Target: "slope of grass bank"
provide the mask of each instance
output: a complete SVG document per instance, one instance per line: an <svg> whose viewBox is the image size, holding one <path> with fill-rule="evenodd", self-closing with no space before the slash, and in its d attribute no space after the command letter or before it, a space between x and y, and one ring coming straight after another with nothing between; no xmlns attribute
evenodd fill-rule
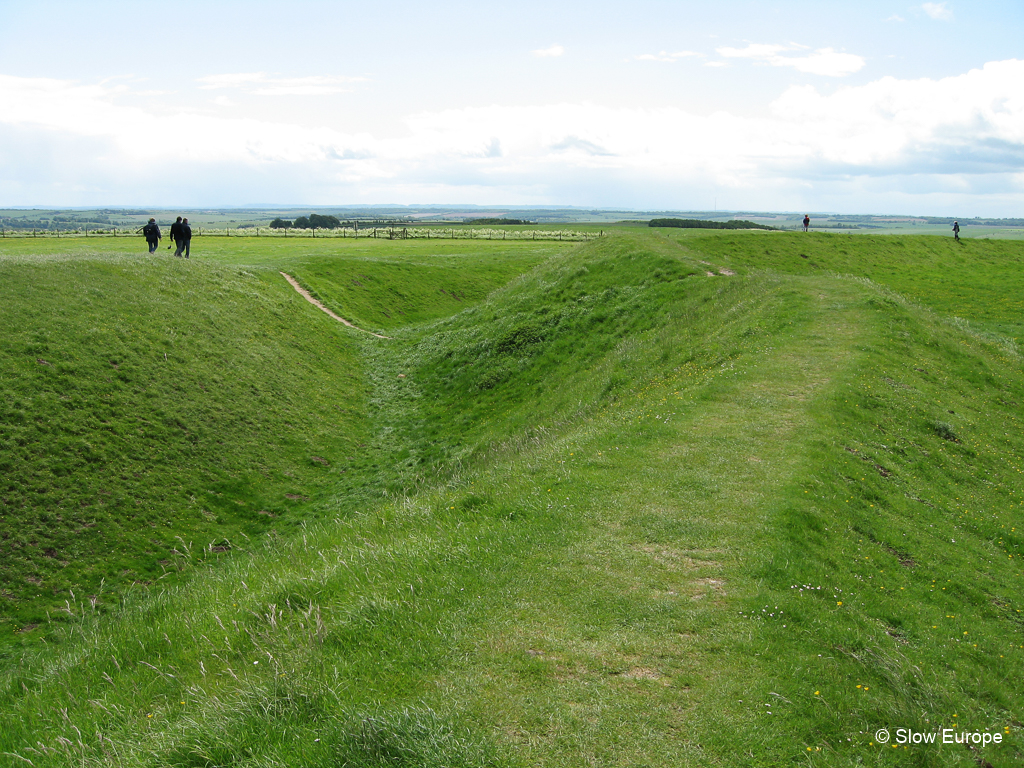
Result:
<svg viewBox="0 0 1024 768"><path fill-rule="evenodd" d="M104 605L124 584L148 583L176 570L187 550L212 555L236 547L246 548L273 526L304 518L313 500L342 483L367 433L363 404L365 388L349 336L329 321L311 322L303 301L277 276L180 262L155 263L139 258L98 256L94 258L6 258L0 261L0 359L0 472L2 476L0 539L4 564L0 580L3 641L32 629L76 599Z"/></svg>
<svg viewBox="0 0 1024 768"><path fill-rule="evenodd" d="M361 327L387 332L406 325L417 324L454 314L483 300L494 290L565 248L552 243L512 249L491 243L473 248L460 243L454 246L443 242L428 249L421 244L405 253L382 247L350 247L326 260L312 255L295 265L296 277L323 303L337 313Z"/></svg>
<svg viewBox="0 0 1024 768"><path fill-rule="evenodd" d="M482 240L357 240L301 238L297 239L209 237L194 239L192 263L238 267L255 271L284 271L296 277L332 310L361 327L379 331L443 317L459 311L485 298L488 293L544 260L573 246L565 242L511 243ZM0 252L8 257L52 254L58 246L63 257L89 259L103 255L135 255L159 264L173 259L165 249L158 250L155 256L147 257L143 238L79 238L45 239L16 239L0 243Z"/></svg>
<svg viewBox="0 0 1024 768"><path fill-rule="evenodd" d="M129 600L116 615L95 618L78 611L65 647L26 655L0 677L0 751L43 765L723 765L1003 765L1020 763L1024 650L1020 525L1024 444L1018 424L1024 393L1020 359L1009 345L989 341L864 280L759 269L753 254L716 256L703 240L684 250L666 240L622 237L560 253L466 312L396 329L388 345L357 339L368 380L369 445L396 474L377 478L390 497L349 510L345 492L322 504L329 518L195 575L189 584ZM985 747L880 745L873 734L882 727L999 732L1005 743ZM723 266L739 275L708 277L706 268Z"/></svg>
<svg viewBox="0 0 1024 768"><path fill-rule="evenodd" d="M386 242L326 243L315 239L288 250L268 241L205 240L191 261L120 253L131 239L62 239L66 252L52 254L55 241L14 241L3 245L0 405L0 466L4 475L0 535L4 565L0 579L0 644L30 642L44 632L48 618L65 616L70 602L83 599L102 610L126 584L148 584L177 572L196 549L210 559L317 512L317 500L340 493L350 506L380 495L376 483L391 472L367 444L364 374L349 333L303 303L279 276L278 269L327 277L316 285L359 323L388 326L387 315L432 318L458 311L551 252L550 246L520 247L505 259L494 243L418 243L388 256Z"/></svg>

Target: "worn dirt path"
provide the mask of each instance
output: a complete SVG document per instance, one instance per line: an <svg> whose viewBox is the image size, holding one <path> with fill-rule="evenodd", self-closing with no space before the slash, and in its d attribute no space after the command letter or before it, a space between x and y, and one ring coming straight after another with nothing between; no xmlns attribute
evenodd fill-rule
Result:
<svg viewBox="0 0 1024 768"><path fill-rule="evenodd" d="M358 327L333 312L316 299L291 276L283 272L279 273L290 283L295 290L309 302L331 317L347 326L361 331L382 339L389 339L389 337L374 333Z"/></svg>

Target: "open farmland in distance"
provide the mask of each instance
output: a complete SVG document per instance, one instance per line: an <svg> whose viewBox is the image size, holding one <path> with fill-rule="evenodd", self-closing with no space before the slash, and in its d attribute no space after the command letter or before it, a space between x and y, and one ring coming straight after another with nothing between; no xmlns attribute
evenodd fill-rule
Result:
<svg viewBox="0 0 1024 768"><path fill-rule="evenodd" d="M139 230L152 215L164 229L179 215L187 216L195 230L217 235L251 235L257 230L265 234L275 218L290 222L314 212L337 217L345 227L410 227L434 229L443 232L453 227L468 230L476 229L470 223L493 219L503 230L523 232L541 230L596 231L644 226L652 219L668 217L724 222L735 218L786 231L801 231L804 212L787 213L725 210L705 211L649 211L540 206L521 208L490 208L475 206L354 206L344 207L290 208L241 208L189 210L156 209L0 209L0 238L11 237L118 231L121 235ZM877 214L839 214L809 211L812 231L854 234L950 235L954 217ZM1024 219L990 219L962 216L959 220L964 238L1024 239ZM520 226L502 226L500 222L510 220L530 222ZM308 231L294 234L309 237L313 234ZM472 236L464 232L458 236Z"/></svg>
<svg viewBox="0 0 1024 768"><path fill-rule="evenodd" d="M140 237L0 240L0 559L0 752L14 764L63 765L665 765L1012 765L1024 761L1021 679L1024 674L1024 372L1021 359L1024 247L1019 241L907 235L669 230L595 224L606 236L587 242L197 238L190 262L144 253ZM983 746L880 744L882 728L999 733L1001 743ZM282 271L359 330L342 326L298 296Z"/></svg>

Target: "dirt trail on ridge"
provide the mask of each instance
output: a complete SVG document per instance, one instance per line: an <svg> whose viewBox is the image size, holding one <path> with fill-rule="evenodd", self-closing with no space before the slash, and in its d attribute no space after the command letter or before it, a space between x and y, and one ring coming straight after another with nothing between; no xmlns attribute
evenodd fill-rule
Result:
<svg viewBox="0 0 1024 768"><path fill-rule="evenodd" d="M290 283L295 290L309 302L332 318L351 328L367 333L377 338L386 339L390 338L358 327L333 312L316 299L305 289L293 277L286 273L280 272L285 279Z"/></svg>

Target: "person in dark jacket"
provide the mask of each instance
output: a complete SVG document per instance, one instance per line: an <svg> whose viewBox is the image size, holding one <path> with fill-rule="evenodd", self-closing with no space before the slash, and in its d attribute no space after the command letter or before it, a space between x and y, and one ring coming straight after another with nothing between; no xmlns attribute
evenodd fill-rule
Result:
<svg viewBox="0 0 1024 768"><path fill-rule="evenodd" d="M175 222L171 225L169 234L170 238L176 246L174 256L181 257L182 253L182 237L181 233L182 227L182 217L178 216Z"/></svg>
<svg viewBox="0 0 1024 768"><path fill-rule="evenodd" d="M154 218L150 218L148 223L142 227L142 233L145 237L149 246L149 253L151 254L155 252L158 246L161 234L159 227L156 223Z"/></svg>
<svg viewBox="0 0 1024 768"><path fill-rule="evenodd" d="M952 228L954 235L955 240L959 242L959 237L960 227L957 221L955 220Z"/></svg>
<svg viewBox="0 0 1024 768"><path fill-rule="evenodd" d="M188 223L188 219L184 218L181 225L181 244L179 247L179 254L180 256L183 249L183 254L186 259L190 258L190 243L192 236L192 230Z"/></svg>
<svg viewBox="0 0 1024 768"><path fill-rule="evenodd" d="M805 214L805 216L802 222L803 226L803 231L807 233L810 223L810 219L809 215Z"/></svg>

